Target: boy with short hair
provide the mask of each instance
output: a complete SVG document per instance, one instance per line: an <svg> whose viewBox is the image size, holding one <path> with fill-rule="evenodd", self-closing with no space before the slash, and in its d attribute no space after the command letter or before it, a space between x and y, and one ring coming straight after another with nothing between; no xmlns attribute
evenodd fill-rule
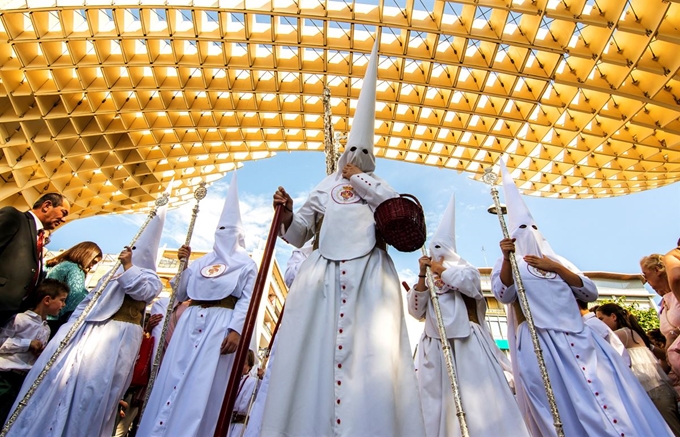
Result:
<svg viewBox="0 0 680 437"><path fill-rule="evenodd" d="M4 423L18 394L27 373L31 368L44 348L50 336L50 329L46 320L48 315L57 315L64 306L69 292L69 286L62 282L54 279L45 279L29 298L32 302L29 310L14 316L0 331L0 423Z"/></svg>

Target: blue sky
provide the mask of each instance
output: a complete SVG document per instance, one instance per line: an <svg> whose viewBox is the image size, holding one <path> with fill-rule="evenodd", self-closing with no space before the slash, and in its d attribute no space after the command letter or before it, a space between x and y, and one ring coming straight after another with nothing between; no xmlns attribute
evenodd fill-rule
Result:
<svg viewBox="0 0 680 437"><path fill-rule="evenodd" d="M664 252L673 247L680 236L680 183L669 186L621 197L583 200L549 199L525 196L525 200L543 234L557 253L567 258L584 271L600 270L629 273L638 272L638 262L641 257L655 252ZM483 184L455 171L382 159L378 159L376 173L399 192L413 194L419 199L425 211L429 235L434 232L452 193L456 194L456 223L457 245L460 255L478 267L491 266L500 255L498 243L501 238L501 231L496 217L485 211L492 202L488 188ZM279 185L284 186L295 199L295 207L300 207L308 192L325 176L324 154L316 152L278 153L272 158L245 163L238 173L242 218L247 230L249 249L263 243L272 219L271 196ZM106 253L115 253L128 243L146 216L141 214L91 217L67 223L53 235L49 250L64 249L84 240L96 241ZM209 250L212 246L212 239L231 174L209 187L209 195L202 203L192 245L195 249ZM172 249L185 240L192 204L169 211L162 242ZM390 249L398 271L405 278L410 277L417 267L418 252L407 254ZM277 259L284 266L292 248L280 239L277 245Z"/></svg>

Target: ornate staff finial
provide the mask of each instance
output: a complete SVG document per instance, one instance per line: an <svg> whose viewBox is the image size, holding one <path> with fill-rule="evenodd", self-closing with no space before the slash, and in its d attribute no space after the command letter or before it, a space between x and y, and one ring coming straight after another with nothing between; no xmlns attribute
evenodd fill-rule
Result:
<svg viewBox="0 0 680 437"><path fill-rule="evenodd" d="M199 183L199 187L195 190L194 194L194 198L198 201L202 200L203 199L207 196L207 193L206 182L203 181Z"/></svg>
<svg viewBox="0 0 680 437"><path fill-rule="evenodd" d="M159 208L167 204L168 204L169 200L170 197L168 193L163 193L160 197L156 199L155 204L156 208Z"/></svg>
<svg viewBox="0 0 680 437"><path fill-rule="evenodd" d="M494 172L492 167L487 167L484 171L484 173L482 177L482 181L487 184L491 186L495 185L498 179L498 177L495 172Z"/></svg>

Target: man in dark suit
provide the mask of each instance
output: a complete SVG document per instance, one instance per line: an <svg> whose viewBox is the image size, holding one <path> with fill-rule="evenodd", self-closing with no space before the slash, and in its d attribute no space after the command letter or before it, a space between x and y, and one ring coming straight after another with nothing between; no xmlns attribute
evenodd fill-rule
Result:
<svg viewBox="0 0 680 437"><path fill-rule="evenodd" d="M69 203L62 194L48 193L39 198L35 203L30 211L22 212L13 207L5 207L0 210L0 326L4 324L8 319L22 310L22 303L28 294L35 288L42 278L42 248L44 244L44 231L52 231L63 222L70 209Z"/></svg>

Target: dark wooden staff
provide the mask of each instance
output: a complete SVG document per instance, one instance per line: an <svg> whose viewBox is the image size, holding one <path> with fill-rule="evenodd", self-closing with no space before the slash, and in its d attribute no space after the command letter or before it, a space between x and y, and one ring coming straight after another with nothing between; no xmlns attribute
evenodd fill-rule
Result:
<svg viewBox="0 0 680 437"><path fill-rule="evenodd" d="M226 437L228 432L232 413L236 400L238 388L251 338L255 327L259 307L266 282L280 224L283 205L276 205L273 221L269 233L262 260L255 283L240 340L236 352L216 428L214 437Z"/></svg>

